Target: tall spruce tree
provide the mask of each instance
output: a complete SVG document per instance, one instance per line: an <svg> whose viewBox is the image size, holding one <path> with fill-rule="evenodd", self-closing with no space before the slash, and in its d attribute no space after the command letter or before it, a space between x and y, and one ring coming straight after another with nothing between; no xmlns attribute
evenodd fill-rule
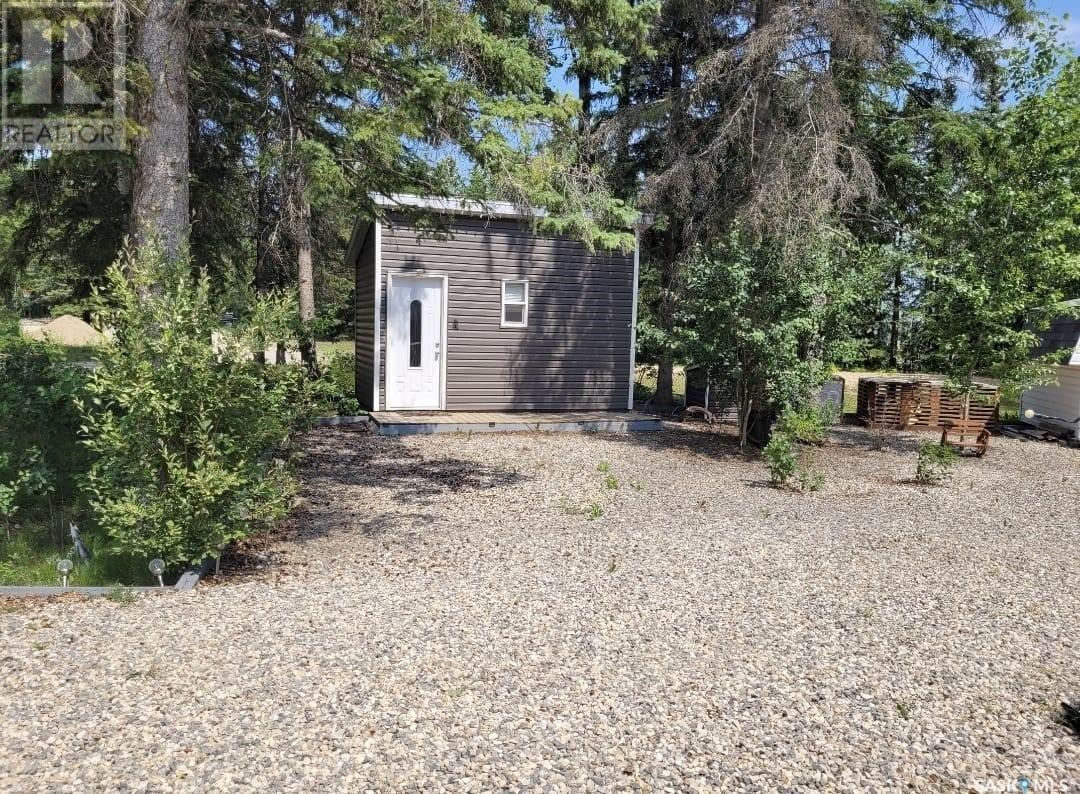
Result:
<svg viewBox="0 0 1080 794"><path fill-rule="evenodd" d="M681 268L695 247L737 224L752 234L781 241L791 253L812 244L819 224L837 210L872 192L874 181L865 156L849 137L855 123L843 99L840 81L846 67L867 71L881 62L880 27L874 4L863 0L821 4L766 0L716 3L667 0L651 44L655 54L623 78L624 103L603 130L618 150L628 152L635 165L625 173L641 176L641 204L660 220L647 242L643 339L652 343L660 364L656 402L670 404L674 348L673 321L681 288Z"/></svg>
<svg viewBox="0 0 1080 794"><path fill-rule="evenodd" d="M867 151L879 189L876 203L844 219L864 246L864 260L880 269L880 304L870 295L867 303L876 307L867 334L867 348L883 350L863 363L892 369L917 366L919 340L910 335L920 281L917 248L922 221L932 209L948 201L953 186L945 140L938 132L971 119L970 104L976 95L999 91L1009 43L1032 29L1038 18L1024 0L996 0L968 5L923 2L881 5L887 68L880 71L867 90L851 96L862 147Z"/></svg>
<svg viewBox="0 0 1080 794"><path fill-rule="evenodd" d="M341 256L343 234L355 212L375 212L370 196L405 191L445 193L458 183L454 169L444 167L449 156L481 168L498 192L516 200L543 204L554 211L546 223L602 244L619 239L608 232L625 215L588 168L580 169L571 131L577 115L571 98L553 94L546 83L552 55L546 34L554 23L545 5L535 4L463 7L452 3L335 3L299 0L281 4L210 6L195 27L210 37L208 46L226 53L231 80L247 80L252 99L269 107L269 113L240 115L240 124L249 124L259 179L275 183L276 206L268 211L278 219L268 224L283 232L281 240L295 260L301 312L301 349L310 366L315 366L312 326L317 263ZM602 33L591 34L589 18L576 22L572 35L597 68L612 58L610 47L623 36L641 35L642 25L625 21L627 3L612 2L613 13L595 17ZM256 76L244 75L256 63Z"/></svg>
<svg viewBox="0 0 1080 794"><path fill-rule="evenodd" d="M682 267L696 247L736 228L775 251L778 243L796 272L800 253L818 244L822 226L862 223L883 192L887 203L918 213L917 201L905 206L889 169L900 170L906 147L920 145L919 126L893 130L898 102L918 117L920 103L935 103L955 94L951 81L963 75L982 83L1002 56L1006 39L1022 31L1033 18L1023 0L964 3L894 3L860 0L830 4L808 4L778 0L698 4L669 0L652 35L654 58L641 60L621 81L623 105L603 129L614 152L629 152L631 164L621 170L640 186L642 207L656 212L659 222L647 240L643 282L641 335L647 354L660 361L656 402L671 402L671 368L678 346L672 323L684 289ZM901 300L906 276L890 271L894 300ZM897 232L883 223L879 233Z"/></svg>

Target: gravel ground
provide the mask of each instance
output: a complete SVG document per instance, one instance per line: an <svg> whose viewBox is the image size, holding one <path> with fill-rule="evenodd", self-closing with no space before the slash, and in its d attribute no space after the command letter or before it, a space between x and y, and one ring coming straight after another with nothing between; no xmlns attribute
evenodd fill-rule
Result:
<svg viewBox="0 0 1080 794"><path fill-rule="evenodd" d="M278 537L250 550L247 567L190 594L140 598L135 604L73 600L10 606L0 620L0 791L213 789L376 790L586 789L1006 791L1026 776L1035 791L1080 791L1080 741L1053 720L1059 699L1080 695L1078 524L1080 453L1049 445L996 439L986 460L964 460L951 485L931 489L913 485L915 436L893 437L882 450L864 430L841 428L818 457L828 479L821 493L802 495L768 489L760 462L741 457L722 433L674 428L658 435L495 435L375 438L350 430L317 431L305 440L303 505Z"/></svg>

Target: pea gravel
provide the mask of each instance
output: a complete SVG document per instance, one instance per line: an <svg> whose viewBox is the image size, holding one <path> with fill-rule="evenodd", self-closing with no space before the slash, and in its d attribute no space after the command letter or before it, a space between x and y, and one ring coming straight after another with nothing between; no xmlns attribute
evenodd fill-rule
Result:
<svg viewBox="0 0 1080 794"><path fill-rule="evenodd" d="M71 599L0 607L0 790L455 790L1006 791L1026 777L1033 791L1080 791L1080 741L1053 720L1060 698L1080 695L1080 526L1080 453L1051 445L998 439L986 460L964 460L947 487L911 485L917 436L879 437L858 429L839 428L817 458L827 478L823 492L802 495L770 489L761 462L739 455L724 432L674 426L659 435L491 435L376 438L351 429L324 429L304 439L302 504L276 537L247 548L244 566L189 594L141 598L131 604Z"/></svg>

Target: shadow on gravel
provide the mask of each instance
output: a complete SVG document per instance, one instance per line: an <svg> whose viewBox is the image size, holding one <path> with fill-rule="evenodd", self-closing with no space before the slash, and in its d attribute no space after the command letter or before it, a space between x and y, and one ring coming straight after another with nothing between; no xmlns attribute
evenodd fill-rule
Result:
<svg viewBox="0 0 1080 794"><path fill-rule="evenodd" d="M761 462L761 449L750 444L745 450L739 450L736 428L731 424L722 423L710 426L696 421L679 422L667 421L662 432L644 432L609 435L611 439L633 446L660 452L680 451L717 460ZM838 424L831 429L825 449L831 448L864 452L886 451L900 454L915 453L924 441L938 439L934 433L921 434L891 430L883 431L871 431L861 426Z"/></svg>
<svg viewBox="0 0 1080 794"><path fill-rule="evenodd" d="M391 490L391 499L403 505L420 506L432 503L436 497L449 492L480 491L514 485L528 479L516 470L453 457L426 458L406 445L401 439L392 437L370 437L357 444L347 433L323 433L308 447L302 475L310 488L325 489L337 485L381 488ZM326 491L325 495L332 498L332 491Z"/></svg>
<svg viewBox="0 0 1080 794"><path fill-rule="evenodd" d="M356 562L370 546L359 541L380 539L386 548L400 539L421 535L439 519L437 511L428 510L442 495L457 492L475 492L510 486L528 479L516 470L448 456L425 458L401 438L373 436L359 428L342 427L318 429L306 435L302 444L303 453L299 473L302 502L270 532L252 536L232 545L222 557L222 573L232 582L269 575L299 575L307 564L304 553L298 550L308 542L337 535L345 539L336 556ZM388 500L405 507L385 509ZM365 489L379 489L377 494Z"/></svg>
<svg viewBox="0 0 1080 794"><path fill-rule="evenodd" d="M750 461L759 458L759 451L751 446L744 451L739 449L734 427L730 425L719 424L711 426L698 422L665 422L663 430L656 432L635 432L606 435L608 439L657 452L679 451L710 458Z"/></svg>
<svg viewBox="0 0 1080 794"><path fill-rule="evenodd" d="M930 433L919 436L894 430L876 431L857 426L840 425L833 428L829 435L829 445L840 448L867 451L887 451L897 453L908 453L917 452L922 442L936 438Z"/></svg>

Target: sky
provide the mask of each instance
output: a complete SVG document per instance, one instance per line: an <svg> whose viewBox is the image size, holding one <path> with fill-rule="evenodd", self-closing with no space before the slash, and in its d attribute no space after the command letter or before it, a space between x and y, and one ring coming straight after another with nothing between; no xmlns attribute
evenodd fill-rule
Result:
<svg viewBox="0 0 1080 794"><path fill-rule="evenodd" d="M1066 28L1065 35L1072 44L1075 51L1080 51L1080 0L1038 0L1036 6L1040 9L1060 18L1067 13L1070 17L1065 23Z"/></svg>

